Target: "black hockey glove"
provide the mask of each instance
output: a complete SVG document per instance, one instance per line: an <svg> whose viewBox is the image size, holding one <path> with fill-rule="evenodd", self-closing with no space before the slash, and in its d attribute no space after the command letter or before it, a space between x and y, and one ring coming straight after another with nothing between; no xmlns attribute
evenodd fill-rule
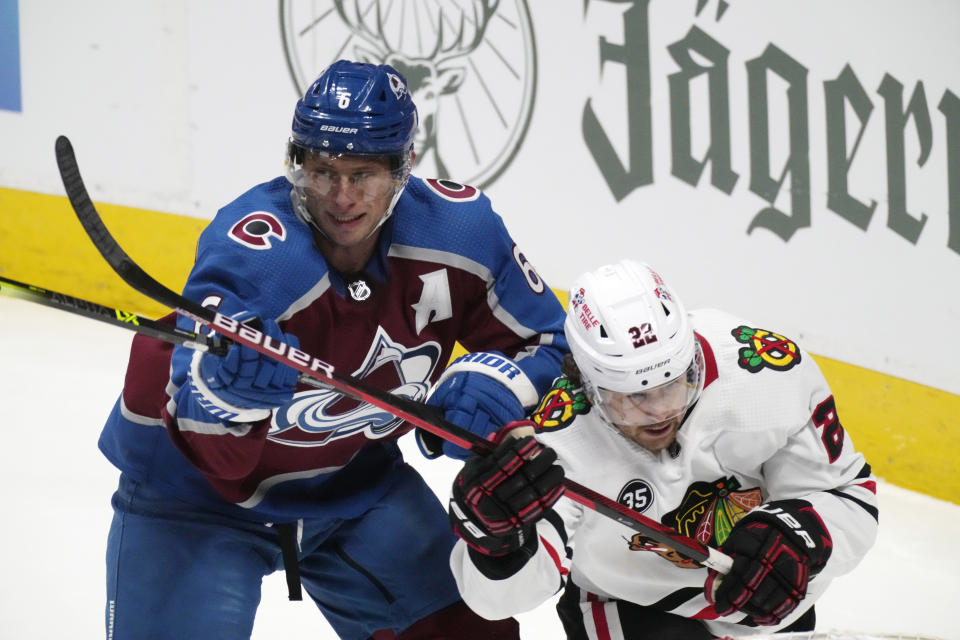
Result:
<svg viewBox="0 0 960 640"><path fill-rule="evenodd" d="M502 556L518 550L533 536L535 524L542 516L564 493L564 470L555 463L557 455L553 450L539 443L530 435L519 439L508 437L489 455L478 454L470 457L454 481L449 509L450 518L456 533L478 552L490 556Z"/></svg>
<svg viewBox="0 0 960 640"><path fill-rule="evenodd" d="M739 611L750 615L758 625L778 624L797 607L806 594L808 581L823 569L832 551L832 539L824 524L810 503L803 500L782 500L761 505L749 513L734 526L720 550L733 557L733 568L727 576L720 576L711 569L705 584L705 593L721 617ZM714 585L718 579L719 585L713 594Z"/></svg>

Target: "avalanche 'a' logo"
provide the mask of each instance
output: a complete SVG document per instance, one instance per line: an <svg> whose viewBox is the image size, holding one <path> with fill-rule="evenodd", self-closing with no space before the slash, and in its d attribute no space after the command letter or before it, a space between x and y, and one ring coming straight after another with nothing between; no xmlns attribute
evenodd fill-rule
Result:
<svg viewBox="0 0 960 640"><path fill-rule="evenodd" d="M273 214L261 211L248 214L231 228L228 235L231 239L251 249L260 250L270 249L272 245L272 238L276 238L281 242L285 240L286 236L285 228L279 220Z"/></svg>
<svg viewBox="0 0 960 640"><path fill-rule="evenodd" d="M323 446L333 441L361 433L367 438L376 439L388 436L402 423L401 419L375 406L346 400L339 392L328 390L312 390L297 393L289 404L274 412L268 438L287 445L303 447ZM440 359L441 350L439 344L431 341L409 349L397 342L393 341L382 327L378 327L377 333L361 367L351 375L361 380L382 367L393 367L400 384L389 391L396 395L419 401L425 398L430 384L430 378Z"/></svg>
<svg viewBox="0 0 960 640"><path fill-rule="evenodd" d="M562 377L557 379L531 416L532 421L536 424L538 431L548 431L560 429L572 422L576 415L587 413L589 407L589 403L581 387L576 387L568 378Z"/></svg>
<svg viewBox="0 0 960 640"><path fill-rule="evenodd" d="M765 330L742 325L731 331L731 335L739 342L749 345L739 350L738 366L754 374L765 367L780 371L787 371L801 362L801 353L796 343L779 334Z"/></svg>

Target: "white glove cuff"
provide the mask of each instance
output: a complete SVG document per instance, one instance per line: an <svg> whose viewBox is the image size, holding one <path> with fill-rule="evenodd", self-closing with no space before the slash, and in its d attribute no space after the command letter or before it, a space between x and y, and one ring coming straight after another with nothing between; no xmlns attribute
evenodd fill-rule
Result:
<svg viewBox="0 0 960 640"><path fill-rule="evenodd" d="M474 371L495 379L509 389L514 394L525 409L529 409L537 405L539 401L539 395L532 382L523 371L509 358L495 353L485 352L475 352L463 355L448 366L441 376L432 387L428 398L446 379L461 372Z"/></svg>

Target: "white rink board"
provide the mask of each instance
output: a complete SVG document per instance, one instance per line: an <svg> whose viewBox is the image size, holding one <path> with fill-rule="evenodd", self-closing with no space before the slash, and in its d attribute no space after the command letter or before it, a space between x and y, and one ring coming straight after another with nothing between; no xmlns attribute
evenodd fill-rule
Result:
<svg viewBox="0 0 960 640"><path fill-rule="evenodd" d="M442 63L464 72L462 88L438 99L435 114L444 163L465 173L453 178L488 177L492 170L474 171L471 158L497 153L483 147L505 127L523 138L487 189L525 254L554 288L566 288L578 272L626 255L649 261L674 283L691 307L718 306L788 336L815 353L960 394L960 341L954 335L960 316L960 247L950 248L949 181L960 191L960 166L948 166L948 121L960 127L957 105L960 5L953 0L811 0L801 3L709 0L697 16L695 0L578 1L502 0L489 24L490 39L472 52ZM304 2L150 0L144 2L21 0L19 6L22 111L0 111L0 186L62 195L51 148L58 133L71 136L94 200L207 218L245 189L278 174L296 93L278 9L286 7L298 34L307 17ZM676 48L690 38L726 52L725 97L733 185L713 186L709 162L694 185L673 174L679 151L670 127L680 121L669 79L680 70ZM862 93L861 112L845 106L848 199L875 208L864 230L830 208L826 83L838 81L846 67ZM802 124L809 151L796 151L810 172L801 195L809 201L809 221L787 240L763 225L748 232L763 207L773 206L794 222L800 217L791 200L793 173L787 171L772 203L756 194L763 173L778 181L791 150L790 126ZM615 198L595 157L598 129L583 130L588 103L620 162L635 170L632 154L650 153L652 178ZM767 72L767 145L758 144L749 98L762 93L750 71L762 60L775 60L803 76L802 91L790 116L784 77ZM690 81L689 156L701 159L712 141L706 75ZM897 120L921 85L923 99L900 132L905 167L898 174L887 151L890 119ZM323 45L355 54L357 41L335 14L321 23ZM891 214L889 172L902 176L905 213ZM518 101L528 100L529 127L510 121ZM526 7L533 35L530 55L520 41ZM626 85L649 74L649 88L628 99ZM447 0L448 11L472 14L476 2ZM437 173L436 153L426 152L420 174ZM759 149L769 154L769 171L750 165ZM899 115L887 100L896 85L903 89ZM454 135L465 116L472 126L472 138ZM310 4L319 16L334 0L317 0ZM909 219L927 219L911 239ZM952 230L960 243L960 201ZM494 49L514 66L498 68ZM710 65L695 51L690 64ZM489 106L495 100L504 110L497 116Z"/></svg>

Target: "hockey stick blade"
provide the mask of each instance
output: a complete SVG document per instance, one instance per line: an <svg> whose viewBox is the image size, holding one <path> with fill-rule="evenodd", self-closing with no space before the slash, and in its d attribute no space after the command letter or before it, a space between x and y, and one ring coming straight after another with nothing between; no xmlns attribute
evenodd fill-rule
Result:
<svg viewBox="0 0 960 640"><path fill-rule="evenodd" d="M353 398L371 404L456 445L482 453L491 452L492 443L445 419L439 409L408 398L394 395L351 377L337 374L332 365L316 357L265 336L258 330L196 303L167 288L140 268L118 244L104 224L88 195L82 180L71 143L64 135L56 140L56 157L62 180L74 211L91 240L114 271L135 290L210 328L228 339L254 349L299 371L301 381L311 380L313 387L318 382ZM728 573L733 561L729 557L665 526L572 480L565 479L566 496L601 514L611 518L690 558L722 573Z"/></svg>
<svg viewBox="0 0 960 640"><path fill-rule="evenodd" d="M114 271L130 286L151 298L170 308L186 305L189 310L195 313L206 311L202 306L182 297L153 278L139 267L118 244L104 225L89 196L81 177L73 148L68 138L62 135L57 138L55 145L56 159L63 184L68 198L78 218L94 245Z"/></svg>

